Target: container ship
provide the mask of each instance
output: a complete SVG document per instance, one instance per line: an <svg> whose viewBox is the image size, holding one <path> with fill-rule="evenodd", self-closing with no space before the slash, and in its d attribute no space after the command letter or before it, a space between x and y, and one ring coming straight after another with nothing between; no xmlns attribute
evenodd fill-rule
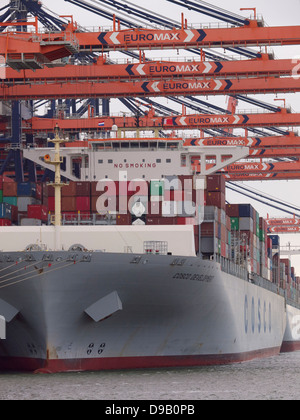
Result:
<svg viewBox="0 0 300 420"><path fill-rule="evenodd" d="M278 237L268 235L266 222L250 204L226 204L224 175L217 173L224 166L247 155L248 150L239 147L215 148L185 147L181 139L107 139L66 143L59 153L54 148L27 148L23 156L51 171L55 168L56 177L53 185L26 183L17 184L6 178L1 185L0 224L0 313L6 319L6 340L0 340L0 369L42 372L59 372L113 369L212 365L239 362L278 354L282 349L290 351L300 347L293 323L300 313L299 294L299 278L280 256ZM60 173L68 181L66 186L60 179Z"/></svg>

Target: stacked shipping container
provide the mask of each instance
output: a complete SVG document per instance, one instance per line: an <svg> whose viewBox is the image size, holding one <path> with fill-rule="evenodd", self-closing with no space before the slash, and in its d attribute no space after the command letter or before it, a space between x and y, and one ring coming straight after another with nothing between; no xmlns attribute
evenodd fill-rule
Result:
<svg viewBox="0 0 300 420"><path fill-rule="evenodd" d="M298 303L300 300L300 277L295 276L295 269L291 266L291 262L289 258L280 258L280 239L278 235L268 235L270 249L267 250L272 257L273 269L273 282L286 291L287 297L297 301Z"/></svg>
<svg viewBox="0 0 300 420"><path fill-rule="evenodd" d="M268 257L267 246L267 227L263 218L259 217L259 213L249 204L235 204L233 205L227 205L226 208L227 215L230 216L230 221L232 233L232 252L237 252L242 254L247 259L248 269L253 273L268 279L271 280L271 261Z"/></svg>

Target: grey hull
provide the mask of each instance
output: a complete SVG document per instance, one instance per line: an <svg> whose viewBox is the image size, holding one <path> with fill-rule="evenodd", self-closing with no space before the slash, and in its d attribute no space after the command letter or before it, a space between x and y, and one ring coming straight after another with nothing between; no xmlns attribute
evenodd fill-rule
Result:
<svg viewBox="0 0 300 420"><path fill-rule="evenodd" d="M10 320L7 324L7 338L0 341L0 369L50 371L48 372L147 367L203 365L234 362L276 354L280 351L286 324L285 299L271 291L233 275L221 271L220 264L195 257L185 257L105 253L99 252L88 253L80 252L60 252L9 253L0 255L0 313L10 310Z"/></svg>

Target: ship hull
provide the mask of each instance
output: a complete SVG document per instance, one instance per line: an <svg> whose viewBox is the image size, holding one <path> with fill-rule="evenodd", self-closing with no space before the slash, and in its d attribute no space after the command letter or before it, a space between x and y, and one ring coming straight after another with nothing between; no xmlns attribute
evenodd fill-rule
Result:
<svg viewBox="0 0 300 420"><path fill-rule="evenodd" d="M53 372L116 369L211 365L232 363L279 354L286 326L285 299L272 291L220 270L220 264L195 257L178 257L172 256L121 254L95 252L90 254L62 252L48 254L37 252L30 255L35 261L20 261L25 256L21 253L10 253L8 259L2 258L1 273L10 273L5 282L0 279L0 299L14 309L16 314L7 325L6 340L0 340L0 369Z"/></svg>
<svg viewBox="0 0 300 420"><path fill-rule="evenodd" d="M282 353L289 352L300 351L300 309L297 308L288 304L287 305L287 321L286 330L284 335L283 342L281 350Z"/></svg>

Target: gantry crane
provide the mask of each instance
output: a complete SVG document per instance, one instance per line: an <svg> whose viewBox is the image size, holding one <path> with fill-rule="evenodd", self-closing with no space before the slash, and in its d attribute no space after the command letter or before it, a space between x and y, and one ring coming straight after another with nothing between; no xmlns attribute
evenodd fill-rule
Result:
<svg viewBox="0 0 300 420"><path fill-rule="evenodd" d="M49 132L53 130L58 122L62 130L69 131L96 130L100 128L106 130L111 130L112 126L116 125L119 129L127 130L135 130L138 128L146 130L150 130L158 127L168 130L179 129L199 129L219 127L230 128L237 128L260 127L285 126L289 127L296 126L300 126L300 114L296 113L291 113L285 109L281 109L281 111L276 113L258 113L229 115L215 114L192 114L176 116L171 115L167 117L156 114L154 110L150 110L146 115L141 115L137 126L136 116L98 116L94 117L91 115L87 118L75 118L73 115L72 119L51 119L35 117L30 121L27 121L27 126L31 127L26 131L39 132Z"/></svg>
<svg viewBox="0 0 300 420"><path fill-rule="evenodd" d="M76 23L71 21L61 32L56 32L39 33L36 29L35 33L23 32L9 32L0 34L0 54L6 56L7 64L13 68L31 68L31 64L26 60L30 58L34 60L35 68L43 67L43 61L47 63L79 52L89 53L96 52L141 50L191 48L189 47L202 48L220 48L246 46L295 45L300 45L300 26L276 27L260 27L257 21L251 21L243 27L235 28L189 29L183 25L181 29L164 30L138 28L100 32L80 32ZM5 22L0 25L8 27L17 24L13 22Z"/></svg>
<svg viewBox="0 0 300 420"><path fill-rule="evenodd" d="M203 80L191 79L187 79L179 81L174 80L138 82L121 82L101 83L94 83L89 81L84 83L54 83L50 85L44 85L42 90L38 85L24 85L7 87L5 86L0 87L0 100L4 101L9 100L51 99L70 98L118 98L131 96L136 97L153 97L176 96L180 95L184 96L189 95L201 96L206 95L230 95L251 93L256 94L279 93L294 93L300 91L300 78L287 77L283 78L267 77L269 78L231 79L207 79Z"/></svg>
<svg viewBox="0 0 300 420"><path fill-rule="evenodd" d="M232 48L246 54L244 47L251 46L286 45L299 45L300 35L299 27L289 27L265 28L260 20L241 20L236 27L218 28L191 28L183 18L180 27L173 26L163 30L158 29L152 30L140 28L121 29L122 21L113 16L113 31L85 33L72 20L54 31L49 30L47 36L36 31L34 35L23 31L21 41L19 33L6 33L5 56L12 67L22 70L19 74L8 68L7 78L0 88L0 100L39 99L102 98L140 96L212 95L221 94L299 92L299 80L294 77L279 78L278 76L294 76L295 67L292 60L274 60L268 54L247 52L253 60L225 61L206 61L207 56L203 48ZM77 52L89 54L115 50L132 50L192 48L200 49L200 60L180 64L159 62L149 63L141 53L139 62L124 65L108 64L104 56L92 66L74 66L70 65L60 68L38 70L34 73L26 68L37 68L49 65L57 58L67 57ZM261 119L246 115L194 116L194 121L187 119L192 117L184 115L164 117L162 126L181 128L196 127L202 129L206 127L217 127L291 126L299 124L282 113L275 113L268 122L264 115ZM266 157L281 156L298 156L298 147L283 151L281 147L268 149L252 148L249 153ZM286 170L278 166L271 176L298 173L297 161L293 161L294 166ZM264 172L263 166L256 166L253 170L252 175ZM235 176L239 172L230 169L227 174ZM0 34L0 51L4 43ZM188 7L196 7L187 0ZM30 125L26 128L31 136ZM275 121L274 115L280 115ZM143 116L138 123L142 124ZM38 123L34 119L31 124ZM20 28L24 31L25 24ZM105 121L100 121L101 127ZM51 80L51 85L46 84Z"/></svg>
<svg viewBox="0 0 300 420"><path fill-rule="evenodd" d="M178 78L216 76L224 78L233 77L248 77L259 76L263 77L276 76L291 76L295 70L296 63L294 59L282 59L275 60L268 54L262 54L262 57L249 60L221 61L207 61L204 56L203 59L187 58L182 61L153 60L149 61L126 60L126 63L111 62L106 56L101 56L97 58L95 63L80 66L61 62L59 67L55 67L31 70L24 69L20 72L11 68L6 68L6 79L2 82L6 85L43 83L56 82L71 82L86 81L90 80L99 82L103 81L124 80L128 81L133 80L148 80L165 79L168 77Z"/></svg>

